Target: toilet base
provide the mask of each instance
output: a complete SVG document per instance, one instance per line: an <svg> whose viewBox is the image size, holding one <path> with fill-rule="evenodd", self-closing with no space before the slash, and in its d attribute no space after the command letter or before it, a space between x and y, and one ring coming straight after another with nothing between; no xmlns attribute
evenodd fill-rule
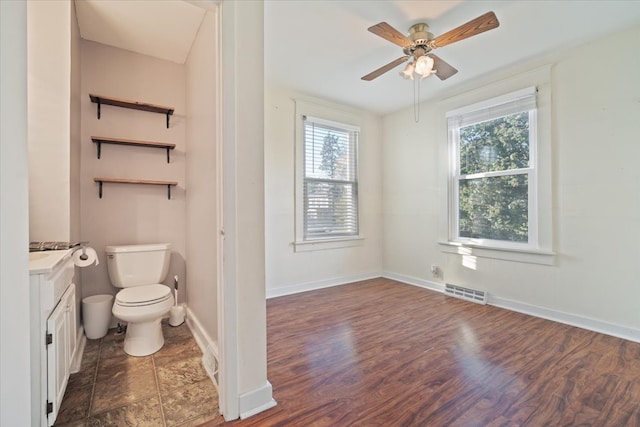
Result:
<svg viewBox="0 0 640 427"><path fill-rule="evenodd" d="M131 356L145 356L153 354L162 348L164 344L164 339L161 327L161 317L147 322L128 323L124 344L124 352Z"/></svg>
<svg viewBox="0 0 640 427"><path fill-rule="evenodd" d="M161 349L164 344L164 339L161 326L161 318L169 312L174 303L172 294L168 294L167 298L156 303L145 305L128 306L119 304L118 295L112 309L112 313L116 318L127 322L127 330L124 345L124 352L132 356L146 356L154 353Z"/></svg>

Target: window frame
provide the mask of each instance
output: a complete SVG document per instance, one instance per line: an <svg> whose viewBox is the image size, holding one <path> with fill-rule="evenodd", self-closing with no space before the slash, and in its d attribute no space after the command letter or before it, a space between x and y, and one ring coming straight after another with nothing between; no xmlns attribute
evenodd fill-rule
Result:
<svg viewBox="0 0 640 427"><path fill-rule="evenodd" d="M316 241L340 239L347 239L359 235L358 176L358 142L360 131L359 127L346 124L308 115L302 115L304 129L303 144L303 178L303 241ZM355 211L355 217L354 232L332 233L324 235L319 234L315 235L309 231L309 219L307 214L308 206L311 202L307 194L307 184L314 183L343 184L350 187L352 192L352 207ZM307 123L321 127L333 129L339 132L343 132L349 135L347 149L351 158L352 170L350 179L324 178L311 177L307 172L308 161L306 157L308 153L307 144Z"/></svg>
<svg viewBox="0 0 640 427"><path fill-rule="evenodd" d="M551 63L479 86L474 89L440 100L436 106L441 119L435 122L436 132L441 135L438 153L440 183L444 191L440 193L440 210L437 242L441 252L461 256L462 261L477 257L516 262L546 265L556 265L556 255L553 249L552 162L552 94ZM451 239L451 223L450 219L451 207L450 175L451 148L449 142L446 116L450 112L476 106L488 105L505 94L510 94L532 86L537 88L537 118L536 182L530 194L536 197L537 233L537 247L488 246L482 242L456 242Z"/></svg>
<svg viewBox="0 0 640 427"><path fill-rule="evenodd" d="M534 87L529 87L521 90L490 99L448 112L446 116L448 120L449 170L449 238L450 242L481 247L520 250L538 250L538 220L537 197L537 131L538 127L536 97L538 90ZM471 181L477 179L516 175L527 175L528 217L528 242L515 242L491 239L466 237L460 236L460 211L459 194L461 181ZM529 127L529 165L525 168L475 173L463 175L460 172L460 129L463 127L520 113L528 111ZM470 120L462 126L453 122L462 117L468 117L475 115L480 117ZM520 107L519 100L534 98Z"/></svg>
<svg viewBox="0 0 640 427"><path fill-rule="evenodd" d="M296 98L295 103L295 213L295 239L293 243L294 250L297 252L341 248L361 245L363 238L360 217L360 210L359 171L360 167L358 147L362 133L358 117L344 111L334 109L302 100ZM355 186L356 222L357 233L353 235L345 235L307 238L305 230L305 134L305 117L318 123L348 131L354 131L358 133L354 146L355 164L354 180Z"/></svg>

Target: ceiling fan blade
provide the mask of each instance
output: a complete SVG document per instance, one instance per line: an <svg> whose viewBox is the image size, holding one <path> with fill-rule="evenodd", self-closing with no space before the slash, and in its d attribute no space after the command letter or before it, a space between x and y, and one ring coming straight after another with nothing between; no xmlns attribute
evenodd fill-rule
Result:
<svg viewBox="0 0 640 427"><path fill-rule="evenodd" d="M431 54L426 55L430 57L434 60L434 65L433 67L436 71L436 75L440 80L444 80L452 76L459 71L453 67L449 64L434 54L430 53Z"/></svg>
<svg viewBox="0 0 640 427"><path fill-rule="evenodd" d="M433 49L445 46L495 28L499 27L499 21L493 12L488 12L472 20L429 41L428 45Z"/></svg>
<svg viewBox="0 0 640 427"><path fill-rule="evenodd" d="M368 32L369 31L403 48L408 46L414 43L410 39L391 26L387 22L382 22L368 28Z"/></svg>
<svg viewBox="0 0 640 427"><path fill-rule="evenodd" d="M385 65L366 75L361 78L361 79L366 81L370 81L376 78L406 61L409 59L409 55L406 55L395 60Z"/></svg>

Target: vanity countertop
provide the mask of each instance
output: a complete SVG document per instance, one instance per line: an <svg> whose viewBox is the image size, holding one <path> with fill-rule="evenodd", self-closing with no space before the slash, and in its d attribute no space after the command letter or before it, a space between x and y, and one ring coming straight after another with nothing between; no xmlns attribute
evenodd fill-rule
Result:
<svg viewBox="0 0 640 427"><path fill-rule="evenodd" d="M68 249L64 250L57 250L47 251L29 252L29 265L30 275L49 273L60 263L71 256L73 249Z"/></svg>

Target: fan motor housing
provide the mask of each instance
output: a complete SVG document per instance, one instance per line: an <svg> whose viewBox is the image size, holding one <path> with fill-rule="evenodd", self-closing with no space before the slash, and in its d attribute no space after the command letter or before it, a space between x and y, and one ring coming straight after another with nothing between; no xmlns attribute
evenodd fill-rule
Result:
<svg viewBox="0 0 640 427"><path fill-rule="evenodd" d="M427 43L434 38L433 34L428 31L430 29L426 23L418 23L410 27L408 37L413 43L412 45L408 46L403 49L404 53L408 55L414 55L415 51L419 49L423 50L423 54L428 52L432 49Z"/></svg>

